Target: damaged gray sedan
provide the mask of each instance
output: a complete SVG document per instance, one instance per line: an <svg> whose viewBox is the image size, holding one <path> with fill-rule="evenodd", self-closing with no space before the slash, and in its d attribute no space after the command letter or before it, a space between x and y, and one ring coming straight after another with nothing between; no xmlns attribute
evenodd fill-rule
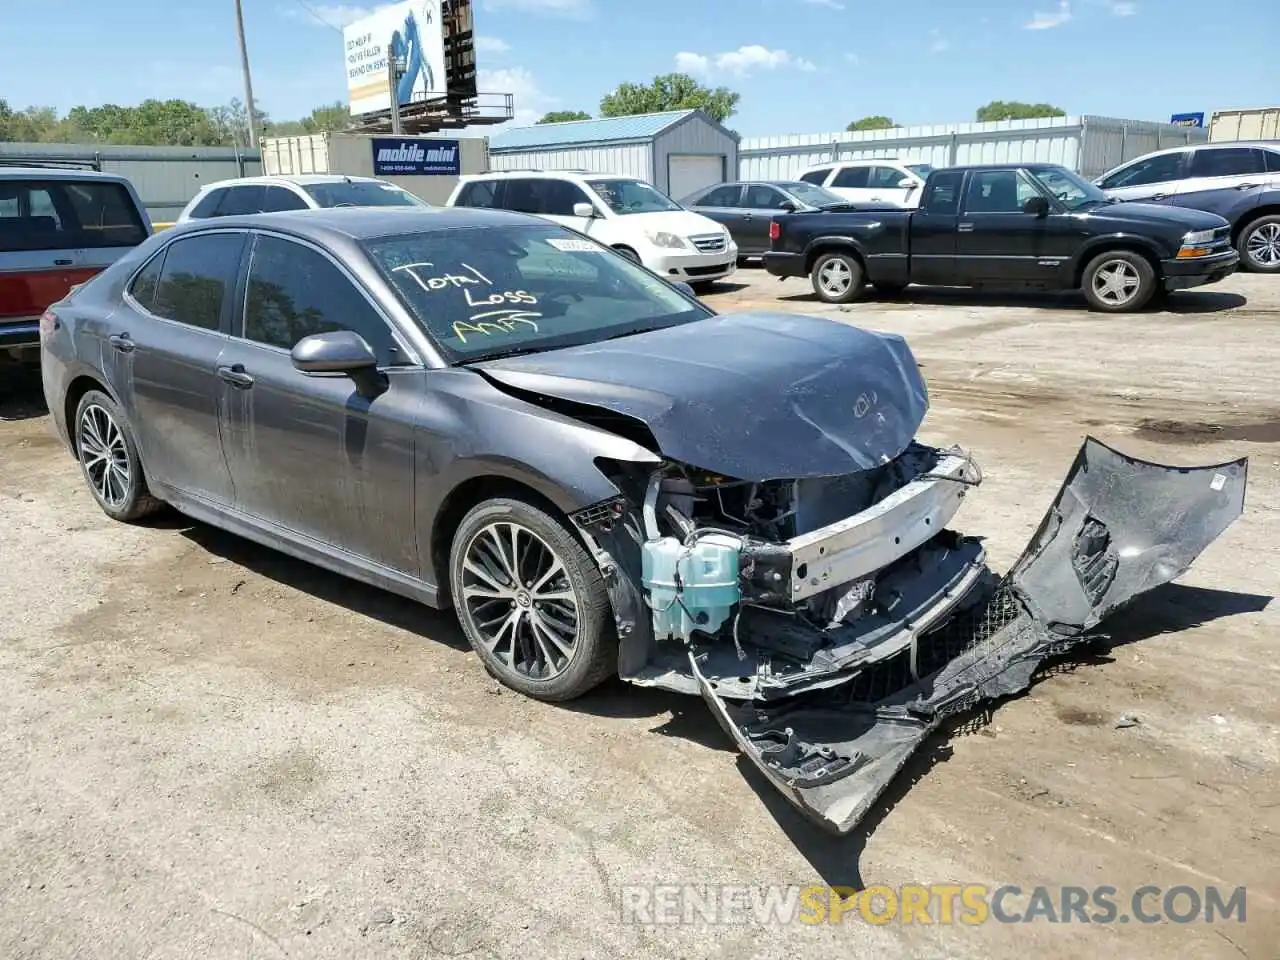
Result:
<svg viewBox="0 0 1280 960"><path fill-rule="evenodd" d="M351 208L202 221L162 233L53 307L41 320L44 389L54 421L104 511L133 522L167 503L196 518L434 607L453 607L475 652L502 683L541 700L577 698L608 677L702 696L739 747L802 812L837 833L852 829L925 737L950 715L1025 689L1039 663L1083 641L1113 609L1181 573L1243 510L1247 461L1193 468L1152 465L1086 440L1028 550L1005 577L990 572L981 540L953 529L957 510L981 485L981 469L964 450L928 447L915 439L928 405L926 387L905 340L822 319L770 313L718 316L683 290L586 237L534 218L475 209L370 211Z"/></svg>

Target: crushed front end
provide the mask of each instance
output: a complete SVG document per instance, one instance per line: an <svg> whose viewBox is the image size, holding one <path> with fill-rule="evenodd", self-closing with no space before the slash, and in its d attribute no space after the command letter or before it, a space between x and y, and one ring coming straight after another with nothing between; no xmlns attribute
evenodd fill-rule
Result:
<svg viewBox="0 0 1280 960"><path fill-rule="evenodd" d="M657 471L613 464L621 498L574 517L601 555L619 624L621 676L635 683L700 694L745 755L805 814L836 833L851 831L929 733L950 715L1026 689L1039 663L1088 639L1103 618L1134 597L1178 576L1243 510L1247 460L1200 468L1171 467L1135 460L1091 438L1084 443L1057 497L1023 556L1003 579L991 573L981 541L954 531L950 525L963 501L981 482L981 472L968 453L912 444L880 465L838 476L748 482L666 459Z"/></svg>

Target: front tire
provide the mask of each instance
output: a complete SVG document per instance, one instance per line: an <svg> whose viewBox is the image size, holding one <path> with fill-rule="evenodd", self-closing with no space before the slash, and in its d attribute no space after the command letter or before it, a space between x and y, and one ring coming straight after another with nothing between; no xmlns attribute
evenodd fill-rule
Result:
<svg viewBox="0 0 1280 960"><path fill-rule="evenodd" d="M581 696L617 671L617 642L609 599L599 568L565 524L538 507L519 499L501 498L480 503L465 515L455 534L450 555L451 591L458 619L473 649L488 669L504 685L542 701L565 701Z"/></svg>
<svg viewBox="0 0 1280 960"><path fill-rule="evenodd" d="M1135 312L1147 305L1155 294L1158 282L1154 268L1146 258L1134 251L1119 250L1102 253L1087 264L1082 276L1082 291L1092 309L1102 312L1115 313Z"/></svg>
<svg viewBox="0 0 1280 960"><path fill-rule="evenodd" d="M74 430L75 448L87 484L102 510L113 519L123 522L135 522L161 509L165 505L149 492L131 427L120 408L110 396L98 390L89 390L81 399L76 409Z"/></svg>
<svg viewBox="0 0 1280 960"><path fill-rule="evenodd" d="M642 264L642 261L638 253L632 248L625 246L617 246L613 248L619 254L637 264Z"/></svg>
<svg viewBox="0 0 1280 960"><path fill-rule="evenodd" d="M814 263L811 275L811 281L815 294L824 302L834 304L851 303L861 298L865 292L865 272L861 263L854 254L838 251L822 254Z"/></svg>
<svg viewBox="0 0 1280 960"><path fill-rule="evenodd" d="M1246 225L1240 234L1237 243L1237 248L1243 265L1252 272L1269 273L1280 273L1280 216L1273 215L1262 217Z"/></svg>

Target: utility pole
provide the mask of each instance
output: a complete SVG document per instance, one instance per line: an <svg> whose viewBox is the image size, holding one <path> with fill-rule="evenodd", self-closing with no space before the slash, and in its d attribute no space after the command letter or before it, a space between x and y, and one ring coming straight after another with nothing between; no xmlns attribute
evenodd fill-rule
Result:
<svg viewBox="0 0 1280 960"><path fill-rule="evenodd" d="M401 109L398 98L398 84L403 72L400 58L393 53L388 46L387 54L390 109L391 131L394 136L400 136L402 131Z"/></svg>
<svg viewBox="0 0 1280 960"><path fill-rule="evenodd" d="M256 113L243 20L242 7L242 0L235 0L236 26L242 65L242 71L246 103L249 148L253 149L257 147Z"/></svg>

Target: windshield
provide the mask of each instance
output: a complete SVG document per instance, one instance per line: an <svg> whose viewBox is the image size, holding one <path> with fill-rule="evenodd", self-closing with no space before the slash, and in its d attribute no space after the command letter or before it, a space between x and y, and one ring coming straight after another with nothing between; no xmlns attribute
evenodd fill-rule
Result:
<svg viewBox="0 0 1280 960"><path fill-rule="evenodd" d="M649 184L643 181L627 179L587 180L592 190L617 214L622 215L642 213L675 211L683 209Z"/></svg>
<svg viewBox="0 0 1280 960"><path fill-rule="evenodd" d="M1065 168L1055 167L1034 169L1033 174L1050 192L1070 210L1076 210L1090 203L1105 203L1109 201L1105 193L1097 187Z"/></svg>
<svg viewBox="0 0 1280 960"><path fill-rule="evenodd" d="M783 184L782 189L795 198L810 205L819 207L836 204L847 204L847 200L822 187L802 182Z"/></svg>
<svg viewBox="0 0 1280 960"><path fill-rule="evenodd" d="M907 164L906 169L910 171L921 179L926 179L935 168L929 164Z"/></svg>
<svg viewBox="0 0 1280 960"><path fill-rule="evenodd" d="M393 184L379 181L344 181L303 184L299 185L322 207L367 206L429 206L423 200Z"/></svg>
<svg viewBox="0 0 1280 960"><path fill-rule="evenodd" d="M389 278L407 307L453 362L467 362L515 352L530 352L582 344L697 320L711 314L641 266L579 234L550 224L509 227L488 226L394 236L365 242L365 249Z"/></svg>

